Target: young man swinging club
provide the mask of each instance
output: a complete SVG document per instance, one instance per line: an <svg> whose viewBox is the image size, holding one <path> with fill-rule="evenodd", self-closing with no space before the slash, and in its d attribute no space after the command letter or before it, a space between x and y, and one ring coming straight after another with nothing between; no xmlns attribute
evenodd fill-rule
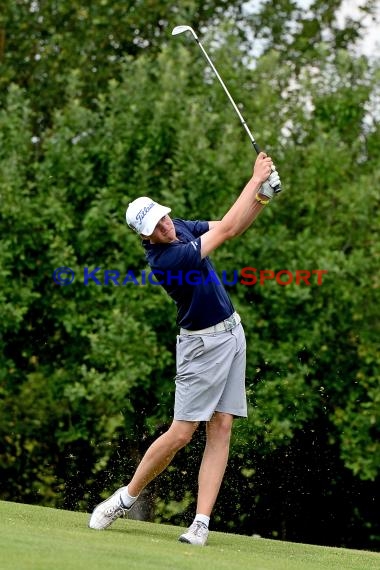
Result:
<svg viewBox="0 0 380 570"><path fill-rule="evenodd" d="M193 523L178 539L182 542L198 545L206 545L210 518L224 475L228 458L231 430L234 417L248 417L245 389L245 376L246 346L244 333L240 320L222 284L213 279L203 282L214 269L208 255L225 242L242 234L252 223L280 185L280 180L277 171L271 172L272 158L261 152L256 159L252 176L236 201L221 220L207 222L172 219L168 215L171 210L146 197L140 197L129 204L126 214L127 224L141 236L147 259L152 271L156 271L163 286L176 303L178 311L177 323L180 328L176 350L177 365L174 418L170 428L149 447L128 484L118 490L94 509L89 524L90 528L100 530L105 529L132 507L142 490L168 466L178 451L189 443L200 422L206 422L206 443L199 472L196 514ZM165 275L193 270L202 275L202 283L189 284L186 279L165 279Z"/></svg>

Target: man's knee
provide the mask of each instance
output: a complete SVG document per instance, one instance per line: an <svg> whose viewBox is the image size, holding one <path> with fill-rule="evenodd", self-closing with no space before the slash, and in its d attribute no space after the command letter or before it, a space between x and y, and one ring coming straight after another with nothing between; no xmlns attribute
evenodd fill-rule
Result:
<svg viewBox="0 0 380 570"><path fill-rule="evenodd" d="M227 441L230 439L232 427L233 420L233 416L229 414L224 413L216 412L210 422L210 428L209 433L214 435L218 439Z"/></svg>
<svg viewBox="0 0 380 570"><path fill-rule="evenodd" d="M190 442L198 424L194 422L173 422L172 426L169 429L173 443L176 450L178 450L186 446Z"/></svg>
<svg viewBox="0 0 380 570"><path fill-rule="evenodd" d="M180 449L183 447L185 447L191 441L193 434L194 433L180 433L178 434L177 435L176 441L177 443L177 448Z"/></svg>

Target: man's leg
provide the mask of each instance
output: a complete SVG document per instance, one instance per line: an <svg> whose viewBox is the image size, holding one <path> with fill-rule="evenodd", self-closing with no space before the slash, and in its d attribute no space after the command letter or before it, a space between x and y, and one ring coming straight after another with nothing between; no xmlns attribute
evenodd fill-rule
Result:
<svg viewBox="0 0 380 570"><path fill-rule="evenodd" d="M194 521L187 531L179 537L179 541L201 546L206 544L208 536L208 525L211 513L220 489L228 460L230 439L233 417L230 413L215 412L211 419L206 425L206 444L199 472L198 483L199 483L196 515Z"/></svg>
<svg viewBox="0 0 380 570"><path fill-rule="evenodd" d="M127 510L131 508L141 491L158 475L169 465L177 451L183 447L190 441L195 430L197 429L199 422L193 422L174 420L169 430L155 440L143 457L131 481L128 486L119 488L111 497L101 503L94 509L88 527L99 530L103 530L109 526Z"/></svg>
<svg viewBox="0 0 380 570"><path fill-rule="evenodd" d="M215 412L211 419L206 425L206 444L199 472L198 483L199 486L198 491L197 512L207 516L210 516L219 492L227 464L229 452L230 439L233 420L233 415L220 412Z"/></svg>
<svg viewBox="0 0 380 570"><path fill-rule="evenodd" d="M146 452L137 468L131 481L128 485L128 492L133 496L139 495L144 488L168 466L179 449L180 449L190 442L191 438L198 426L199 422L194 422L174 420L168 431L155 440Z"/></svg>

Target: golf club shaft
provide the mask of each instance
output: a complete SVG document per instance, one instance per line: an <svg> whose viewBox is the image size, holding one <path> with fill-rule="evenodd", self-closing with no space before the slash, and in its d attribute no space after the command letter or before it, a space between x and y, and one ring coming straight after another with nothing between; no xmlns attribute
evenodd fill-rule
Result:
<svg viewBox="0 0 380 570"><path fill-rule="evenodd" d="M219 74L211 60L206 51L199 40L197 35L191 27L187 25L179 25L174 28L171 35L176 35L180 34L184 32L191 32L191 33L201 49L203 54L207 61L223 88L239 118L250 139L253 146L258 155L260 153L260 149L247 125L243 117L233 99ZM272 188L277 193L281 191L281 185L279 182L278 185ZM271 170L274 172L276 171L276 167L272 164Z"/></svg>
<svg viewBox="0 0 380 570"><path fill-rule="evenodd" d="M195 38L206 59L216 76L224 90L239 118L250 139L253 146L258 155L260 153L260 149L253 136L249 128L237 106L227 88L214 65L212 61L208 55L206 51L197 37Z"/></svg>

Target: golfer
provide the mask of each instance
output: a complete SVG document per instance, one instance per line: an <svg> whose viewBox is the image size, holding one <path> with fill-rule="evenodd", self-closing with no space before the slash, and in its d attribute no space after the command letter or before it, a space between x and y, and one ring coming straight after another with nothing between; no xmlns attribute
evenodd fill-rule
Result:
<svg viewBox="0 0 380 570"><path fill-rule="evenodd" d="M129 204L126 214L127 224L141 236L147 259L152 271L177 305L177 324L181 328L177 337L174 418L170 428L153 442L144 455L130 482L94 509L89 524L92 529L105 529L132 507L142 490L168 466L178 451L189 443L200 422L206 422L206 443L199 472L196 514L193 523L178 539L182 542L204 546L207 540L210 517L220 488L227 464L233 418L247 416L245 385L246 346L244 333L240 320L221 282L216 282L214 268L208 256L223 243L243 233L273 196L273 187L279 186L280 180L276 170L271 173L272 159L264 153L260 153L255 162L252 176L236 201L220 221L186 221L179 219L172 220L169 214L171 210L146 197L140 197ZM192 271L202 276L195 284L185 277ZM212 274L215 278L207 279Z"/></svg>

